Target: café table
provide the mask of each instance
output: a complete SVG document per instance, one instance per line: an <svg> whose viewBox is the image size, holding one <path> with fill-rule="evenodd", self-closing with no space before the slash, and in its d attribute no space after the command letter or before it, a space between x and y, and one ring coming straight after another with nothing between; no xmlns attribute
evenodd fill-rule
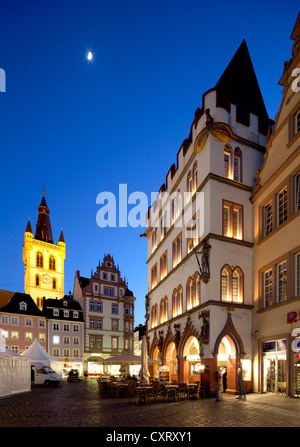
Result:
<svg viewBox="0 0 300 447"><path fill-rule="evenodd" d="M177 392L179 388L179 386L175 384L165 384L166 394L166 403L168 400L168 398L173 397L177 400Z"/></svg>
<svg viewBox="0 0 300 447"><path fill-rule="evenodd" d="M152 389L154 387L146 385L145 385L141 385L136 387L136 395L137 399L136 404L138 404L139 400L144 400L148 405L149 401L149 393Z"/></svg>

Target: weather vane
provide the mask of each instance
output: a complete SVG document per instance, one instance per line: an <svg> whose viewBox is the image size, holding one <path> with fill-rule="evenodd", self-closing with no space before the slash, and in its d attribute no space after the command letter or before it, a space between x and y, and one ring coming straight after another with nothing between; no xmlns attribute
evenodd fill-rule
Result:
<svg viewBox="0 0 300 447"><path fill-rule="evenodd" d="M41 186L43 187L42 193L43 193L44 196L45 194L45 187L44 180Z"/></svg>

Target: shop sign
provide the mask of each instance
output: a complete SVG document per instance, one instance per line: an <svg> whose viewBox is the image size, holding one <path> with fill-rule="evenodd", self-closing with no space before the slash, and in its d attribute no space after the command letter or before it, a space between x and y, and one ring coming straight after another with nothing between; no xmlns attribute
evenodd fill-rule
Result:
<svg viewBox="0 0 300 447"><path fill-rule="evenodd" d="M298 316L298 313L294 311L292 311L287 313L287 322L288 324L297 322L298 320L297 321Z"/></svg>
<svg viewBox="0 0 300 447"><path fill-rule="evenodd" d="M300 337L298 337L294 339L292 343L292 348L293 352L297 352L296 353L300 352Z"/></svg>

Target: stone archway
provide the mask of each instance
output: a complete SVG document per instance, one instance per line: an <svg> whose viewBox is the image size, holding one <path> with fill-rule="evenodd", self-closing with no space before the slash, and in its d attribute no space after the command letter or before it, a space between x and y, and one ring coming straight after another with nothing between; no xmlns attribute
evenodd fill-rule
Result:
<svg viewBox="0 0 300 447"><path fill-rule="evenodd" d="M214 346L214 350L213 354L216 361L215 365L216 369L225 366L227 369L227 388L226 392L235 394L238 392L237 379L237 365L239 361L245 354L242 340L235 328L230 314L229 313L224 327L217 338Z"/></svg>

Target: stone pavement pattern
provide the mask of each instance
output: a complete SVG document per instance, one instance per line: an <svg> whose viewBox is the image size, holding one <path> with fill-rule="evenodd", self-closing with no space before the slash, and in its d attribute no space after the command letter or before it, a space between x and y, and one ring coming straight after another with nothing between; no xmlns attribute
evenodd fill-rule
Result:
<svg viewBox="0 0 300 447"><path fill-rule="evenodd" d="M246 401L237 400L234 395L225 395L220 402L216 402L214 398L201 398L194 400L177 402L141 404L137 406L129 402L127 398L116 399L100 394L97 382L92 377L79 383L71 383L63 382L61 386L51 388L33 387L32 392L6 398L0 400L0 427L158 427L271 427L300 427L300 399L292 399L284 396L270 395L249 394Z"/></svg>

